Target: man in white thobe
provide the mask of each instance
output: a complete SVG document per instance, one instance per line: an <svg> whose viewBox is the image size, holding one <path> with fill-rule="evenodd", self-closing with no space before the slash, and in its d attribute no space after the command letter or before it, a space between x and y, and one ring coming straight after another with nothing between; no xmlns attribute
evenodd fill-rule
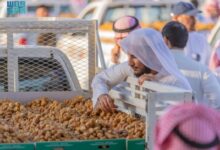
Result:
<svg viewBox="0 0 220 150"><path fill-rule="evenodd" d="M195 99L197 103L200 103L215 107L216 108L220 108L220 85L219 85L217 80L213 73L205 66L189 58L184 55L184 48L186 45L188 38L188 33L186 27L182 24L178 22L174 21L167 23L162 30L162 34L165 42L171 50L174 57L176 61L178 67L188 80L190 84L195 95Z"/></svg>
<svg viewBox="0 0 220 150"><path fill-rule="evenodd" d="M121 49L119 45L119 42L124 38L131 32L137 29L141 28L139 21L136 17L132 16L123 16L114 21L114 22L112 27L115 35L114 36L114 46L111 51L111 62L106 64L110 64L107 66L110 66L121 63L127 61L127 54L124 53ZM108 54L107 56L109 56Z"/></svg>
<svg viewBox="0 0 220 150"><path fill-rule="evenodd" d="M93 93L93 105L100 108L104 111L111 112L115 110L115 106L111 98L108 94L109 90L113 87L125 81L128 76L134 76L138 77L139 84L141 84L146 80L154 81L159 83L176 86L184 89L191 90L191 88L187 80L179 71L177 67L174 59L168 48L164 42L162 37L160 33L155 30L151 29L137 29L131 33L119 43L124 52L128 54L128 61L121 64L116 65L100 73L95 76L92 83Z"/></svg>

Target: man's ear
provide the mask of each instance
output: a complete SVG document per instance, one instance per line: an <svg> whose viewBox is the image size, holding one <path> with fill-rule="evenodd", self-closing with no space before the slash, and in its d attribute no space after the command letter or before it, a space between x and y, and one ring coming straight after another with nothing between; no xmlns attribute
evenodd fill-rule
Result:
<svg viewBox="0 0 220 150"><path fill-rule="evenodd" d="M164 41L166 45L170 48L172 48L172 46L169 40L166 36L163 36Z"/></svg>

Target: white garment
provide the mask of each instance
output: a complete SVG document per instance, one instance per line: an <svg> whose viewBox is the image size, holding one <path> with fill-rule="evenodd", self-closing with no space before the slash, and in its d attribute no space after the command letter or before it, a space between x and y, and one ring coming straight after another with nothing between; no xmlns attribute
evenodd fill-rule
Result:
<svg viewBox="0 0 220 150"><path fill-rule="evenodd" d="M208 64L209 62L209 58L211 53L211 49L210 46L207 41L205 37L205 36L200 33L196 32L189 32L189 36L187 44L185 48L185 53L188 57L201 63L202 64Z"/></svg>
<svg viewBox="0 0 220 150"><path fill-rule="evenodd" d="M148 28L146 29L138 29L130 33L127 37L120 41L119 45L123 50L126 53L134 56L139 60L147 67L153 70L159 72L157 73L163 76L171 76L180 82L181 82L184 87L184 89L191 90L191 88L186 78L181 74L171 53L169 49L165 43L162 37L161 33L153 29Z"/></svg>
<svg viewBox="0 0 220 150"><path fill-rule="evenodd" d="M188 80L192 88L195 95L196 101L198 103L200 103L208 105L216 108L220 108L220 85L219 85L217 80L213 73L205 66L185 56L183 50L181 49L172 49L172 53L173 53L175 59L178 66L181 71L185 76Z"/></svg>
<svg viewBox="0 0 220 150"><path fill-rule="evenodd" d="M187 80L180 72L177 67L175 60L167 46L165 44L161 35L158 31L151 29L138 29L130 33L130 34L125 38L119 44L124 51L136 57L140 61L147 67L157 72L156 79L153 81L174 86L189 90L191 90L190 85ZM135 76L132 69L126 62L121 64L114 66L106 70L95 76L92 83L93 93L93 104L95 107L98 97L103 94L107 94L111 88L120 83L124 81L129 76Z"/></svg>
<svg viewBox="0 0 220 150"><path fill-rule="evenodd" d="M124 62L124 63L119 64L111 67L103 71L95 76L92 82L93 94L93 99L92 97L93 105L95 107L98 97L103 94L108 94L109 90L119 84L123 82L130 76L134 77L133 71L131 67L128 64L128 62ZM171 77L167 76L162 77L162 76L158 77L155 81L163 84L174 86L181 88L185 88L185 87L182 83Z"/></svg>

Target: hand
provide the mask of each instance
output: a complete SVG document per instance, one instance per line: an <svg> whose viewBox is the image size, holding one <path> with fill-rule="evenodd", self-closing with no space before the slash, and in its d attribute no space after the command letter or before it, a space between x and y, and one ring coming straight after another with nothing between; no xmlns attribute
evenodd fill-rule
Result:
<svg viewBox="0 0 220 150"><path fill-rule="evenodd" d="M99 96L98 101L98 105L96 106L102 110L102 111L109 112L114 112L116 109L117 108L114 104L114 102L112 98L107 94L102 94L104 95Z"/></svg>
<svg viewBox="0 0 220 150"><path fill-rule="evenodd" d="M120 63L119 62L120 54L120 47L117 43L112 50L111 53L111 61L116 64Z"/></svg>
<svg viewBox="0 0 220 150"><path fill-rule="evenodd" d="M151 81L155 80L155 74L145 74L141 75L138 79L138 84L141 85L145 82L143 81Z"/></svg>

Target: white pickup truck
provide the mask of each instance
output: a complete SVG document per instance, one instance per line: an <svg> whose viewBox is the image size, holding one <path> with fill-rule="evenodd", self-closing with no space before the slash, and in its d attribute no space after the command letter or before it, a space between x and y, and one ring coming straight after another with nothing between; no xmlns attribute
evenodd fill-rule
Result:
<svg viewBox="0 0 220 150"><path fill-rule="evenodd" d="M62 101L73 96L80 95L91 97L91 91L89 85L96 72L97 62L97 56L104 57L96 53L97 30L95 21L75 20L51 18L48 18L44 20L26 20L22 19L14 20L8 19L0 20L0 34L7 34L7 44L2 44L0 48L0 99L13 99L25 103L31 100L44 96ZM131 94L125 94L117 90L111 90L110 95L115 99L115 103L118 107L121 110L128 113L136 113L146 117L146 127L148 131L146 134L146 148L152 150L153 142L153 130L157 116L165 109L158 103L166 101L172 104L178 102L182 102L191 101L192 95L190 92L174 87L166 86L151 82L145 82L143 86L137 86L137 80L133 78L128 78L129 87L125 87ZM18 46L13 40L15 34L27 32L33 34L44 35L44 41L52 41L56 43L54 46L48 46L46 42L40 45L34 45ZM52 149L66 149L61 146L68 146L69 143L59 144L55 143L55 144L50 143L46 146L57 146ZM65 42L64 35L73 36L73 41L68 40ZM105 142L106 144L115 146L115 142ZM124 148L119 150L126 150L126 146L124 144ZM104 143L102 142L96 141L96 144ZM84 57L82 60L78 59L78 57ZM80 88L87 85L87 88ZM83 85L85 80L87 84ZM93 146L94 146L94 143L89 143ZM105 149L112 150L109 147ZM82 49L82 44L85 47ZM62 41L61 45L58 43ZM81 60L85 61L83 64Z"/></svg>

